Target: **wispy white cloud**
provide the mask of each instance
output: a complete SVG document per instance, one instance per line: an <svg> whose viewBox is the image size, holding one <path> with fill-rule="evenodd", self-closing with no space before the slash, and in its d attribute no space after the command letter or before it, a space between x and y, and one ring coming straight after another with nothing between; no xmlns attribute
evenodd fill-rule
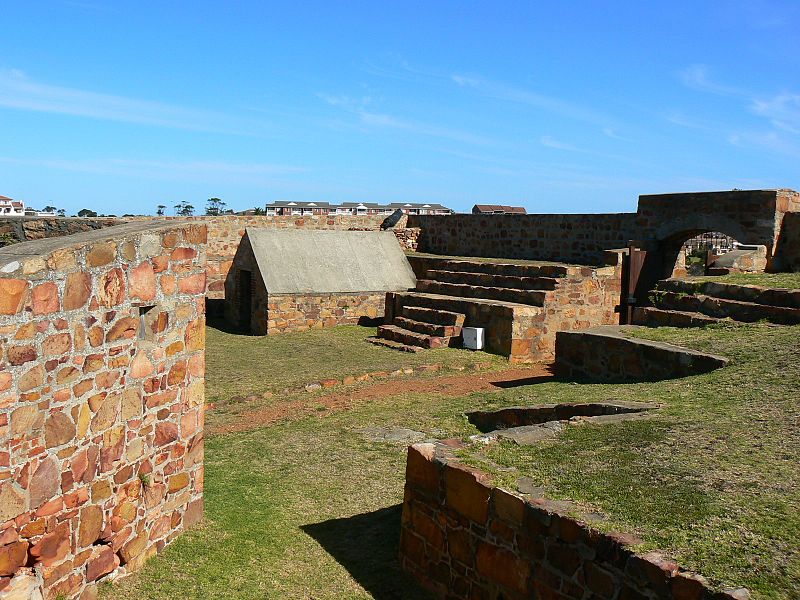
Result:
<svg viewBox="0 0 800 600"><path fill-rule="evenodd" d="M556 140L550 136L545 135L540 138L540 143L544 146L550 148L567 151L574 152L579 152L584 153L585 151L571 144L566 143Z"/></svg>
<svg viewBox="0 0 800 600"><path fill-rule="evenodd" d="M734 98L741 103L741 108L753 115L767 120L766 127L759 131L737 125L727 125L711 124L687 117L680 113L674 112L667 115L667 120L680 126L715 132L729 143L739 147L755 147L775 153L800 156L800 94L787 92L773 93L759 93L749 90L719 83L710 77L708 68L703 65L694 65L678 73L680 80L690 88L707 93Z"/></svg>
<svg viewBox="0 0 800 600"><path fill-rule="evenodd" d="M472 133L428 123L399 118L392 115L373 111L369 108L373 101L371 97L352 98L348 96L319 93L318 97L330 105L342 109L358 118L361 125L372 128L392 129L422 136L447 139L461 143L480 145L489 145L493 143L490 139Z"/></svg>
<svg viewBox="0 0 800 600"><path fill-rule="evenodd" d="M87 173L133 177L144 179L222 181L261 181L280 176L285 176L306 172L304 168L286 165L267 163L239 163L223 161L167 161L112 158L88 159L31 159L0 156L0 164L45 168Z"/></svg>
<svg viewBox="0 0 800 600"><path fill-rule="evenodd" d="M739 96L744 95L743 91L737 88L721 84L711 79L709 75L709 69L706 65L698 64L694 64L678 72L678 76L681 82L688 87L700 91L708 92L721 95Z"/></svg>
<svg viewBox="0 0 800 600"><path fill-rule="evenodd" d="M781 93L770 98L752 100L751 109L755 114L769 119L771 123L775 128L795 134L800 134L800 94Z"/></svg>
<svg viewBox="0 0 800 600"><path fill-rule="evenodd" d="M611 118L598 112L562 99L542 94L529 90L487 80L474 75L452 74L450 77L451 81L461 87L471 89L485 96L535 107L571 119L592 124L604 129L612 129L614 124Z"/></svg>
<svg viewBox="0 0 800 600"><path fill-rule="evenodd" d="M188 130L239 135L259 135L263 126L255 123L249 123L235 117L222 113L139 99L43 83L30 78L20 70L0 70L0 107L22 110L75 116Z"/></svg>

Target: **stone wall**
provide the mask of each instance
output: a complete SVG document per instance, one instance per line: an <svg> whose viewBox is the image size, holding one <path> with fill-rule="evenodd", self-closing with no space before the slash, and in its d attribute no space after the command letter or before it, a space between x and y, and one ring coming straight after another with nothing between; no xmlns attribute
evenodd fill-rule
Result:
<svg viewBox="0 0 800 600"><path fill-rule="evenodd" d="M574 214L478 215L466 214L409 216L408 226L421 228L417 251L456 256L477 256L499 258L528 259L595 265L603 264L605 250L627 246L629 240L636 239L639 231L636 223L637 215L633 213L614 214Z"/></svg>
<svg viewBox="0 0 800 600"><path fill-rule="evenodd" d="M777 254L781 262L782 269L788 271L800 272L800 206L798 212L788 213L784 216L782 223L781 237L779 239L777 250Z"/></svg>
<svg viewBox="0 0 800 600"><path fill-rule="evenodd" d="M267 319L264 333L269 335L294 331L302 331L345 324L355 324L367 322L374 325L378 320L382 321L384 313L386 292L371 293L358 293L283 295L269 295L267 305Z"/></svg>
<svg viewBox="0 0 800 600"><path fill-rule="evenodd" d="M624 599L657 600L734 600L748 597L745 590L712 591L702 576L681 570L676 563L657 553L637 554L629 547L637 541L633 536L603 533L568 515L558 505L542 500L531 501L494 486L487 474L459 463L445 445L428 443L411 446L408 453L400 542L401 566L437 597L450 600L484 598L518 600L530 598L619 600Z"/></svg>
<svg viewBox="0 0 800 600"><path fill-rule="evenodd" d="M0 250L0 598L39 597L94 598L96 582L113 573L120 575L134 571L202 516L203 461L205 226L175 222L129 224L73 236L16 244Z"/></svg>
<svg viewBox="0 0 800 600"><path fill-rule="evenodd" d="M111 226L121 222L114 218L72 218L50 217L6 217L0 219L0 246L12 243L64 236Z"/></svg>
<svg viewBox="0 0 800 600"><path fill-rule="evenodd" d="M620 327L600 327L579 331L559 331L556 335L555 369L558 376L573 380L584 380L602 382L621 382L654 381L705 373L726 366L729 362L727 358L712 355L665 343L629 337Z"/></svg>

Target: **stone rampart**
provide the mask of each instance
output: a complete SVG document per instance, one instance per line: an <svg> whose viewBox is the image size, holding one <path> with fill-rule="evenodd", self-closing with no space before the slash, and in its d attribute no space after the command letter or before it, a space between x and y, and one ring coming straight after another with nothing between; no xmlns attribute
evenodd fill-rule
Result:
<svg viewBox="0 0 800 600"><path fill-rule="evenodd" d="M633 213L614 214L540 214L518 215L480 215L466 214L409 216L408 226L421 228L417 251L454 256L477 256L497 258L528 259L594 265L603 265L605 250L627 246L629 241L638 237L637 215Z"/></svg>
<svg viewBox="0 0 800 600"><path fill-rule="evenodd" d="M657 553L639 554L630 547L638 541L630 535L603 533L568 515L554 503L543 500L529 500L492 485L490 475L460 463L444 445L427 443L411 446L408 451L400 544L400 560L403 568L440 599L500 598L511 600L534 598L596 598L600 600L640 599L645 600L740 600L748 597L746 590L713 591L702 576L680 569L676 563Z"/></svg>
<svg viewBox="0 0 800 600"><path fill-rule="evenodd" d="M38 597L93 598L97 580L132 572L202 516L203 460L205 228L202 224L152 223L127 224L73 236L17 244L0 250L0 598Z"/></svg>

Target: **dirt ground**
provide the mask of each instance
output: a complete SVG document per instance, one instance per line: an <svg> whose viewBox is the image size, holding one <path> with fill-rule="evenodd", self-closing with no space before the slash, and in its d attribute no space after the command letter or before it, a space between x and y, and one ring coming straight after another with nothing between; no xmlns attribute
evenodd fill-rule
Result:
<svg viewBox="0 0 800 600"><path fill-rule="evenodd" d="M272 398L264 400L268 405L256 410L244 412L236 420L209 431L210 436L245 431L269 425L277 422L302 418L312 414L323 415L333 411L345 410L359 403L379 399L387 399L401 393L428 392L452 396L464 395L472 392L525 385L553 378L551 365L537 364L524 367L517 367L506 370L483 373L472 373L420 379L396 379L371 383L360 383L342 390L321 396L309 394L307 398L284 401Z"/></svg>

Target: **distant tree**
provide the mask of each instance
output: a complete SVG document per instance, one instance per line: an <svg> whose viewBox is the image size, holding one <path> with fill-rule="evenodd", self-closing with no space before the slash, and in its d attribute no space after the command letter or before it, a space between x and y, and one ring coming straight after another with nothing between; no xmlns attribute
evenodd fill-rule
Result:
<svg viewBox="0 0 800 600"><path fill-rule="evenodd" d="M47 206L45 206L43 210L45 212L49 212L53 213L57 212L57 208L53 206L49 205Z"/></svg>
<svg viewBox="0 0 800 600"><path fill-rule="evenodd" d="M225 214L224 207L225 209L226 204L222 199L214 197L208 199L206 209L206 215L213 216L217 216L221 214Z"/></svg>
<svg viewBox="0 0 800 600"><path fill-rule="evenodd" d="M60 217L65 217L66 215L65 210L63 209L59 209L58 208L57 213Z"/></svg>
<svg viewBox="0 0 800 600"><path fill-rule="evenodd" d="M166 208L166 206L162 204L161 204L157 206L157 216L164 216L165 213L164 212Z"/></svg>
<svg viewBox="0 0 800 600"><path fill-rule="evenodd" d="M181 216L192 216L194 213L194 206L185 201L182 201L175 205L175 214Z"/></svg>
<svg viewBox="0 0 800 600"><path fill-rule="evenodd" d="M96 217L98 216L96 212L85 208L78 211L77 215L80 217Z"/></svg>
<svg viewBox="0 0 800 600"><path fill-rule="evenodd" d="M260 216L264 215L264 209L263 209L259 207L255 207L253 210L253 214L256 216Z"/></svg>

